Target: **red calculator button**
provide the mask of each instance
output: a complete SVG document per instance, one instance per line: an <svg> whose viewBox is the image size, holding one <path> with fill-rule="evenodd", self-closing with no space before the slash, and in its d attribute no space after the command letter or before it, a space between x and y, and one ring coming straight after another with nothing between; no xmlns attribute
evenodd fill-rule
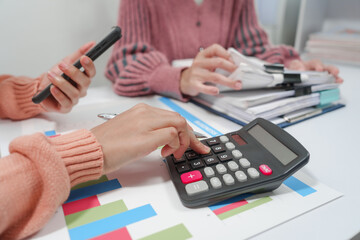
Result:
<svg viewBox="0 0 360 240"><path fill-rule="evenodd" d="M272 173L272 169L267 165L263 164L259 166L259 169L262 174L267 175L271 175Z"/></svg>
<svg viewBox="0 0 360 240"><path fill-rule="evenodd" d="M181 179L184 184L186 184L198 181L203 179L203 177L201 173L199 172L201 171L196 170L194 171L188 172L181 175Z"/></svg>

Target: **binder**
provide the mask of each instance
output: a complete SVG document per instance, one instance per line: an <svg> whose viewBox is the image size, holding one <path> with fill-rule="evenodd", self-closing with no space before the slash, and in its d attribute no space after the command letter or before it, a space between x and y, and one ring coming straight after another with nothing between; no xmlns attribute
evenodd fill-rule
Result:
<svg viewBox="0 0 360 240"><path fill-rule="evenodd" d="M310 86L290 90L278 89L272 90L242 91L220 94L219 96L201 95L190 100L195 104L241 125L244 125L256 118L261 117L269 120L282 127L286 127L313 117L344 107L346 105L339 103L340 97L340 92L337 84L332 84L328 85ZM233 98L228 98L224 100L224 95L233 95Z"/></svg>
<svg viewBox="0 0 360 240"><path fill-rule="evenodd" d="M284 117L280 117L273 119L269 120L272 122L276 124L280 127L283 128L302 122L313 118L333 111L342 108L346 106L345 104L341 103L334 103L336 104L331 104L325 107L319 108L313 107L314 110L319 109L319 112L315 114L309 115L303 115L305 116L299 118L295 121L287 121ZM217 110L192 99L193 100L189 100L196 105L205 109L215 114L225 118L229 120L242 126L245 126L247 123L231 115L227 114L224 113Z"/></svg>

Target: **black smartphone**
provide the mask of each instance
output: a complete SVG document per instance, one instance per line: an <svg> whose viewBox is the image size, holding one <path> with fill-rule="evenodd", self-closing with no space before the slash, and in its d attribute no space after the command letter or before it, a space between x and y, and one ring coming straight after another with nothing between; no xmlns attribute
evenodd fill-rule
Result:
<svg viewBox="0 0 360 240"><path fill-rule="evenodd" d="M120 27L116 26L106 37L89 51L89 52L85 54L93 61L96 59L110 47L118 40L122 37L121 31ZM32 98L32 100L35 104L39 104L51 94L50 89L52 85L53 84L49 84L46 88ZM71 78L64 74L62 74L62 77L67 80L73 85L76 86L76 84ZM82 67L79 59L74 65L75 67L79 69Z"/></svg>

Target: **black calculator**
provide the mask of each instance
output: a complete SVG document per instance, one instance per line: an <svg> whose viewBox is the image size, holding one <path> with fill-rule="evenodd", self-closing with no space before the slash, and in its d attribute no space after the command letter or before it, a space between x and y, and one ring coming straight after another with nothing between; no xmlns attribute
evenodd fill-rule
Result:
<svg viewBox="0 0 360 240"><path fill-rule="evenodd" d="M202 140L204 144L208 145L211 149L210 153L205 155L200 155L189 148L180 159L175 159L173 155L168 156L166 159L167 166L176 189L184 206L191 207L198 207L210 205L220 201L240 194L249 192L256 193L271 191L279 187L284 180L308 163L310 155L308 151L293 137L288 133L276 125L262 118L257 118L239 130L215 137Z"/></svg>

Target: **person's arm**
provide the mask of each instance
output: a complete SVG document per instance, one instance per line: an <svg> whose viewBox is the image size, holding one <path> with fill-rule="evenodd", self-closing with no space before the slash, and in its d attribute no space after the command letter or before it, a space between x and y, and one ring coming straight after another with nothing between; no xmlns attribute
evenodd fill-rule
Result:
<svg viewBox="0 0 360 240"><path fill-rule="evenodd" d="M47 137L40 133L15 139L10 145L10 155L0 159L0 239L15 239L27 237L36 232L45 225L60 205L68 198L70 187L80 183L99 178L102 174L106 174L116 170L125 164L142 158L155 150L160 146L164 146L161 151L163 158L173 153L176 158L180 158L189 146L195 151L201 154L209 154L210 148L202 144L194 135L186 120L177 113L148 106L144 104L138 104L129 110L90 130L81 130L51 138Z"/></svg>
<svg viewBox="0 0 360 240"><path fill-rule="evenodd" d="M82 182L99 178L103 170L103 155L100 145L92 133L87 130L79 130L72 133L51 138L46 137L44 134L39 133L32 135L18 138L11 142L9 149L11 154L0 159L0 205L0 239L14 239L25 238L36 232L46 224L50 219L60 204L66 200L70 191L70 187Z"/></svg>
<svg viewBox="0 0 360 240"><path fill-rule="evenodd" d="M80 97L85 96L88 86L90 85L91 79L95 74L96 70L94 65L90 58L83 56L95 43L91 42L84 45L75 52L63 59L60 63L56 65L48 72L35 79L27 77L19 77L8 75L0 75L0 118L8 118L18 120L32 117L42 112L58 112L65 113L70 111L74 105L76 105ZM43 89L51 83L54 85L50 88L51 95L39 104L34 104L31 99L37 92ZM85 72L82 72L72 65L79 57ZM78 85L74 86L66 80L60 76L63 72Z"/></svg>
<svg viewBox="0 0 360 240"><path fill-rule="evenodd" d="M146 95L155 93L183 100L184 99L180 91L179 81L182 68L176 68L171 66L166 56L162 53L158 51L152 46L151 37L151 20L157 16L150 16L148 9L147 2L139 0L121 0L118 24L122 29L123 33L123 38L115 44L111 57L108 62L105 73L106 77L112 81L115 93L126 96L135 96Z"/></svg>
<svg viewBox="0 0 360 240"><path fill-rule="evenodd" d="M24 119L32 117L40 113L45 111L41 106L36 104L32 103L31 99L35 94L39 87L40 82L40 78L33 79L26 77L17 77L9 75L1 75L0 78L0 118L20 119Z"/></svg>
<svg viewBox="0 0 360 240"><path fill-rule="evenodd" d="M263 28L259 24L258 19L255 10L254 1L243 1L240 14L239 21L236 28L233 46L234 47L243 54L249 56L253 56L265 61L272 63L280 63L288 66L291 61L300 59L299 55L295 49L291 46L281 45L275 46L271 44L266 33Z"/></svg>

